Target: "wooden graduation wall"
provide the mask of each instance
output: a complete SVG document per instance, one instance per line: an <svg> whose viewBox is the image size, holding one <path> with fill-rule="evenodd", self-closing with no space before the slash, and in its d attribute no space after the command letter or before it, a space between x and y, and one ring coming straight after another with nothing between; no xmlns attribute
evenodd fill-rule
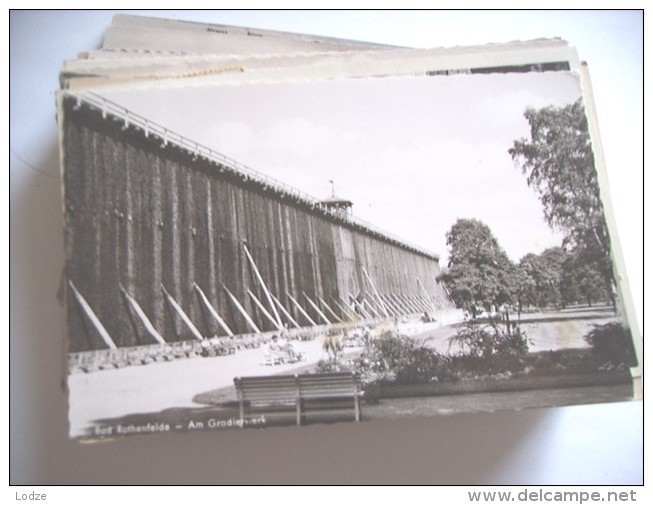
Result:
<svg viewBox="0 0 653 505"><path fill-rule="evenodd" d="M352 318L347 308L354 296L368 301L359 308L362 315L385 317L449 304L437 282L438 258L327 210L314 202L185 148L161 135L86 102L78 97L63 94L60 111L63 140L65 226L69 351L74 352L112 347L125 347L273 330L280 324L307 326Z"/></svg>

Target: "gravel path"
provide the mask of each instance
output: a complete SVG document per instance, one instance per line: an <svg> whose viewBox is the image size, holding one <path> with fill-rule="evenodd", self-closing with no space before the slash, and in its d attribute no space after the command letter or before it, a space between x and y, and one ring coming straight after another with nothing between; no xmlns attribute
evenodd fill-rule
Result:
<svg viewBox="0 0 653 505"><path fill-rule="evenodd" d="M88 374L76 374L69 376L68 383L70 394L69 417L71 437L78 436L93 425L93 420L120 417L134 413L158 412L173 407L201 407L194 399L198 394L232 386L234 377L245 375L258 375L288 373L327 358L319 341L294 342L294 347L304 353L306 359L298 363L269 366L263 364L265 347L239 351L232 355L210 358L193 358L96 372Z"/></svg>

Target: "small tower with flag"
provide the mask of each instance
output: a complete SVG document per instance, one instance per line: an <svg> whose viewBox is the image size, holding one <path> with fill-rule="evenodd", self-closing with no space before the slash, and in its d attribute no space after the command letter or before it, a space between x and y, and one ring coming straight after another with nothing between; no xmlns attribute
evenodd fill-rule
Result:
<svg viewBox="0 0 653 505"><path fill-rule="evenodd" d="M352 214L352 210L353 202L336 196L335 191L335 185L333 180L329 180L331 187L331 196L328 198L321 201L322 205L328 209L333 213L338 215L343 218L346 218Z"/></svg>

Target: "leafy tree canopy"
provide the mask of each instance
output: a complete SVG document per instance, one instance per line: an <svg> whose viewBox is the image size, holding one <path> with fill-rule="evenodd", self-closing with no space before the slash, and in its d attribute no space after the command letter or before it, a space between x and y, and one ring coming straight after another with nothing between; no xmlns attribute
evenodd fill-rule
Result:
<svg viewBox="0 0 653 505"><path fill-rule="evenodd" d="M545 218L550 226L564 232L566 245L584 250L588 261L595 263L605 279L612 285L614 281L610 258L610 241L603 210L586 117L582 101L578 99L575 103L562 107L547 107L539 110L528 108L524 114L530 125L531 138L516 140L509 152L527 178L528 185L536 191L542 204Z"/></svg>
<svg viewBox="0 0 653 505"><path fill-rule="evenodd" d="M523 275L523 283L520 287L520 302L524 305L530 305L539 307L556 306L562 305L561 284L563 266L568 254L562 247L554 247L546 250L539 255L530 253L521 258L518 266Z"/></svg>
<svg viewBox="0 0 653 505"><path fill-rule="evenodd" d="M498 242L487 225L476 219L459 219L446 235L449 252L448 272L441 276L457 306L466 309L476 316L476 307L482 307L488 309L493 305L497 306L512 301L517 281L516 268Z"/></svg>
<svg viewBox="0 0 653 505"><path fill-rule="evenodd" d="M578 303L586 303L590 305L595 302L610 300L611 294L611 287L607 282L605 277L597 267L596 262L588 261L584 250L577 249L570 252L565 259L562 270L561 283L561 292L563 305Z"/></svg>

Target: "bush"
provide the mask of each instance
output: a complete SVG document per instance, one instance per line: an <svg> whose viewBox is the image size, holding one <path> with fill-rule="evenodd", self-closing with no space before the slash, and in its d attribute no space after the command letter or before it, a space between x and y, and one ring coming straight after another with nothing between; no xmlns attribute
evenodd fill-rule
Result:
<svg viewBox="0 0 653 505"><path fill-rule="evenodd" d="M354 361L343 363L335 361L321 362L318 368L322 371L357 371L364 385L387 383L407 384L419 384L523 376L555 375L567 373L590 373L599 370L620 369L637 364L629 330L616 323L595 327L585 338L593 349L570 349L529 354L527 335L519 327L493 322L485 324L470 322L449 340L451 355L444 355L411 338L398 336L388 333L381 337L368 341L361 356Z"/></svg>
<svg viewBox="0 0 653 505"><path fill-rule="evenodd" d="M449 340L450 352L453 346L457 351L451 359L452 372L460 379L475 378L495 374L510 374L520 372L523 368L528 352L528 341L525 333L517 326L506 326L494 321L484 324L472 321Z"/></svg>
<svg viewBox="0 0 653 505"><path fill-rule="evenodd" d="M365 351L356 363L356 368L365 384L394 382L402 384L417 384L451 379L448 370L448 358L408 337L398 337L389 335L381 337L370 342Z"/></svg>
<svg viewBox="0 0 653 505"><path fill-rule="evenodd" d="M614 322L603 325L593 325L594 328L584 337L585 341L592 347L592 352L599 365L606 365L616 367L629 367L638 365L636 359L630 330L619 323Z"/></svg>
<svg viewBox="0 0 653 505"><path fill-rule="evenodd" d="M316 371L319 373L332 373L349 372L353 372L357 370L353 363L349 362L342 362L331 360L320 360L317 364Z"/></svg>
<svg viewBox="0 0 653 505"><path fill-rule="evenodd" d="M536 376L545 376L569 374L580 374L597 372L597 365L587 349L565 349L559 350L543 351L529 355L527 364L523 371L523 375Z"/></svg>
<svg viewBox="0 0 653 505"><path fill-rule="evenodd" d="M480 358L489 358L497 355L504 356L522 356L528 354L528 341L525 333L517 326L508 328L491 320L489 324L481 324L474 322L469 322L466 327L449 339L449 346L459 347L458 355L468 356Z"/></svg>

